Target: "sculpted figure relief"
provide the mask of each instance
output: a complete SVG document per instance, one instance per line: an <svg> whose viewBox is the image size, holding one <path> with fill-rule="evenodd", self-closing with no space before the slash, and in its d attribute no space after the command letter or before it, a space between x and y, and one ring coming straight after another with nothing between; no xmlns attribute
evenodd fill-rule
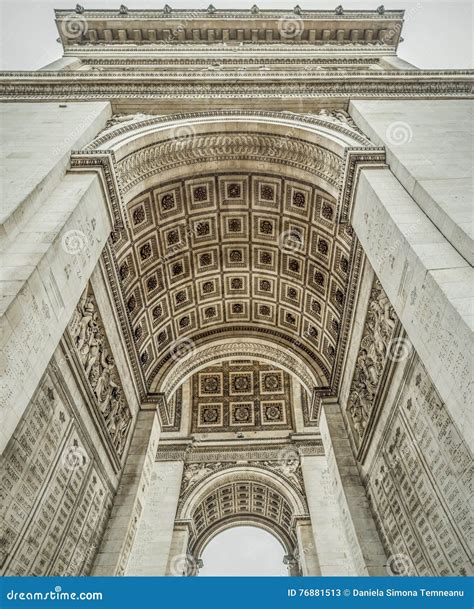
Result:
<svg viewBox="0 0 474 609"><path fill-rule="evenodd" d="M98 409L101 414L118 456L121 456L125 447L132 419L131 413L124 396L113 357L110 351L93 296L86 290L78 304L74 315L68 327L84 371L85 376L95 396Z"/></svg>
<svg viewBox="0 0 474 609"><path fill-rule="evenodd" d="M181 494L208 476L222 467L222 463L188 463L184 468Z"/></svg>
<svg viewBox="0 0 474 609"><path fill-rule="evenodd" d="M396 314L385 293L377 277L373 285L367 311L364 330L358 355L347 407L351 417L353 426L356 432L355 440L358 444L363 436L368 423L387 358L387 353L397 322Z"/></svg>

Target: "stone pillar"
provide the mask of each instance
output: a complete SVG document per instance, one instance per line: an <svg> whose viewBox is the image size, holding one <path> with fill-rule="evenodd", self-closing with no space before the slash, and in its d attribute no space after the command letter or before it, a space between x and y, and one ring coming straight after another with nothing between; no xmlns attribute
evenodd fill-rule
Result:
<svg viewBox="0 0 474 609"><path fill-rule="evenodd" d="M302 455L301 464L305 487L307 501L311 519L311 526L315 551L318 563L319 574L323 576L340 576L357 575L353 563L351 550L344 532L344 528L339 508L331 487L328 466L325 456L308 456Z"/></svg>
<svg viewBox="0 0 474 609"><path fill-rule="evenodd" d="M175 521L166 572L166 575L173 576L191 575L193 559L188 553L188 544L191 526L191 522L186 520L181 521Z"/></svg>
<svg viewBox="0 0 474 609"><path fill-rule="evenodd" d="M350 102L349 110L354 120L375 145L385 146L389 169L361 170L352 211L352 225L364 250L411 342L455 423L473 451L474 447L474 412L472 408L472 354L474 350L474 336L472 332L472 295L474 255L472 224L472 139L474 135L471 100L433 100L428 105L422 100L358 100Z"/></svg>
<svg viewBox="0 0 474 609"><path fill-rule="evenodd" d="M351 447L339 404L335 400L328 399L323 400L320 425L321 435L327 457L329 473L333 482L335 498L341 514L345 533L348 541L356 575L380 576L385 575L386 556L379 537ZM321 563L324 559L318 548L318 555Z"/></svg>
<svg viewBox="0 0 474 609"><path fill-rule="evenodd" d="M321 572L316 551L315 539L310 519L302 519L297 522L296 529L296 533L298 544L298 558L301 575L306 576L320 576Z"/></svg>
<svg viewBox="0 0 474 609"><path fill-rule="evenodd" d="M293 403L293 412L295 428L296 432L303 432L304 428L304 422L302 405L301 392L301 386L294 377L291 380L291 387Z"/></svg>
<svg viewBox="0 0 474 609"><path fill-rule="evenodd" d="M114 502L113 508L101 546L95 560L92 575L102 576L123 575L128 561L143 508L144 499L150 483L151 474L160 432L158 416L155 410L143 410L138 413L137 420L121 479Z"/></svg>
<svg viewBox="0 0 474 609"><path fill-rule="evenodd" d="M171 548L174 529L174 525L180 490L184 464L182 461L161 461L153 464L150 486L147 493L144 507L126 571L125 575L148 576L162 576L166 574L168 560Z"/></svg>
<svg viewBox="0 0 474 609"><path fill-rule="evenodd" d="M288 574L288 575L293 577L296 576L301 576L298 559L296 558L291 554L284 556L284 560L283 561L286 566L287 564Z"/></svg>
<svg viewBox="0 0 474 609"><path fill-rule="evenodd" d="M71 149L82 147L103 128L111 113L109 102L91 103L14 103L1 105L2 136L1 157L8 180L4 181L0 215L3 273L0 284L4 296L1 306L0 360L2 424L0 431L0 453L4 450L28 405L57 346L91 274L95 267L112 228L102 184L97 173L67 173Z"/></svg>

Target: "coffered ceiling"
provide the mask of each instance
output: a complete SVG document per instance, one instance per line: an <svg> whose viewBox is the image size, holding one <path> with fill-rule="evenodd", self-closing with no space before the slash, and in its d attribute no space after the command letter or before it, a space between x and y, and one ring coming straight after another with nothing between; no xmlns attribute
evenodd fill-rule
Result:
<svg viewBox="0 0 474 609"><path fill-rule="evenodd" d="M236 360L209 367L194 374L191 381L192 409L192 432L213 432L226 430L238 432L244 430L249 431L291 430L293 426L291 376L283 370L254 361L242 360Z"/></svg>
<svg viewBox="0 0 474 609"><path fill-rule="evenodd" d="M188 351L196 344L225 336L237 340L244 336L260 336L275 341L299 353L328 384L334 366L346 296L351 257L352 233L349 224L337 224L338 213L336 200L313 184L274 173L231 172L208 173L161 184L136 196L127 207L127 226L111 235L119 284L128 316L138 360L148 388L159 369L175 350L185 344Z"/></svg>

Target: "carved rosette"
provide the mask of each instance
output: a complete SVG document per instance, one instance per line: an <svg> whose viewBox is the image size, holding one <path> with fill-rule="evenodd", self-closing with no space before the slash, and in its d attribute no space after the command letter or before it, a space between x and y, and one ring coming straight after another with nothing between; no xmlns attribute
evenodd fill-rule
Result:
<svg viewBox="0 0 474 609"><path fill-rule="evenodd" d="M367 310L364 328L353 377L347 407L347 411L353 432L354 441L359 446L364 436L379 389L382 375L387 362L388 351L398 322L396 314L378 279L375 277L373 284Z"/></svg>
<svg viewBox="0 0 474 609"><path fill-rule="evenodd" d="M119 376L98 310L94 295L90 289L86 289L79 301L69 325L69 332L86 380L95 398L95 406L106 429L116 453L121 458L127 442L132 420L132 415L126 400Z"/></svg>

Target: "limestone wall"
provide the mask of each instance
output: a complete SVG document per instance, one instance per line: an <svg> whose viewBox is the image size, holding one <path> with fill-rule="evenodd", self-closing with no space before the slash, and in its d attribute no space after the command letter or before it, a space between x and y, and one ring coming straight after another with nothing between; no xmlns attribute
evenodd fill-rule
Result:
<svg viewBox="0 0 474 609"><path fill-rule="evenodd" d="M9 575L80 575L89 573L109 517L113 498L120 479L131 439L135 415L128 402L94 295L89 285L81 298L57 348L28 406L8 443L2 459L2 482L1 509L5 542L2 548L1 571Z"/></svg>
<svg viewBox="0 0 474 609"><path fill-rule="evenodd" d="M373 451L363 468L366 472L366 485L384 545L392 559L389 569L399 569L404 575L464 575L473 573L472 559L473 553L470 500L472 496L472 458L462 435L455 425L418 356L411 358L392 404L388 399L383 407L390 412L374 438Z"/></svg>
<svg viewBox="0 0 474 609"><path fill-rule="evenodd" d="M403 328L378 279L370 271L373 280L369 298L363 292L356 314L360 324L361 315L364 321L361 338L350 346L352 353L344 376L341 408L359 470L387 557L386 572L395 575L464 575L473 573L472 559L473 551L470 524L470 499L472 495L472 456L462 430L457 426Z"/></svg>
<svg viewBox="0 0 474 609"><path fill-rule="evenodd" d="M4 174L2 178L2 224L0 228L1 267L0 288L2 295L0 306L0 349L2 356L0 362L0 384L2 425L0 431L0 452L4 449L32 397L101 253L111 230L111 225L100 180L95 173L72 174L67 172L71 148L85 144L104 124L110 112L108 104L100 103L80 104L5 104L1 107L2 138L5 142L1 149Z"/></svg>
<svg viewBox="0 0 474 609"><path fill-rule="evenodd" d="M2 459L2 482L1 511L5 518L2 526L5 542L2 546L1 573L8 575L79 575L88 573L105 527L112 501L114 477L107 469L100 445L94 443L84 424L84 403L71 390L61 373L58 362L62 358L59 347L45 373L39 387L7 446Z"/></svg>

